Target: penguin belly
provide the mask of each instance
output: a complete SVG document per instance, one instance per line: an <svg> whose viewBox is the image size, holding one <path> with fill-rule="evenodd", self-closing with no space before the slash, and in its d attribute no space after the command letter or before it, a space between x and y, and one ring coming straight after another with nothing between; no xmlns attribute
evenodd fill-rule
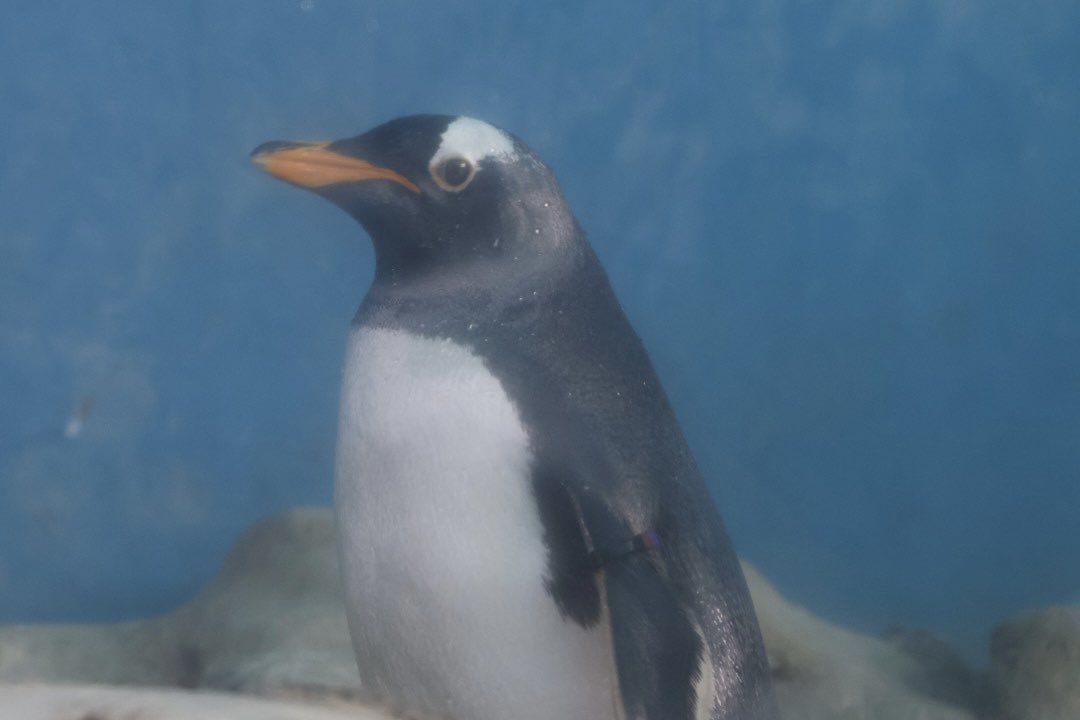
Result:
<svg viewBox="0 0 1080 720"><path fill-rule="evenodd" d="M605 720L619 717L618 691L607 615L588 629L563 616L545 587L548 553L531 483L529 437L512 401L481 359L464 345L396 330L357 327L350 337L344 373L337 453L335 499L349 623L361 677L373 695L404 715L445 720L578 720Z"/></svg>

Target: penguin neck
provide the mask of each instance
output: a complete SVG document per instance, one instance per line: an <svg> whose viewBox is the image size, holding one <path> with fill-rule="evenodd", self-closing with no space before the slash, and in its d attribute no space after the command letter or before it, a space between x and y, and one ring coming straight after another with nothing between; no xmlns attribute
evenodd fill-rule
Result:
<svg viewBox="0 0 1080 720"><path fill-rule="evenodd" d="M527 266L508 259L476 264L465 272L460 269L448 275L398 278L378 272L353 321L354 325L392 327L426 335L470 339L480 339L547 322L561 316L571 323L577 315L575 308L583 306L607 310L616 322L625 320L598 259L583 237L578 237L573 245L547 258L532 258Z"/></svg>

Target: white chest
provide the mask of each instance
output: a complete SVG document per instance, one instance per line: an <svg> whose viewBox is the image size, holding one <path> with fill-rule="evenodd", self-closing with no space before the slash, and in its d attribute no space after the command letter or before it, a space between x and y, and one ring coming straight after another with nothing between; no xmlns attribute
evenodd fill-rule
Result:
<svg viewBox="0 0 1080 720"><path fill-rule="evenodd" d="M613 718L615 691L609 630L605 621L587 630L562 617L544 587L547 553L529 479L530 441L512 402L478 356L462 345L391 330L357 329L351 337L345 367L337 453L336 504L351 631L363 681L406 711L462 720L494 720L498 718Z"/></svg>

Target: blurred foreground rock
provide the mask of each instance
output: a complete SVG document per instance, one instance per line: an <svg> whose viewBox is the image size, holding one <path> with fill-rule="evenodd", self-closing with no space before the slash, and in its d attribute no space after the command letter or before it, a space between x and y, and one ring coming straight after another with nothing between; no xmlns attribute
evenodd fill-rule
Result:
<svg viewBox="0 0 1080 720"><path fill-rule="evenodd" d="M0 626L0 684L0 698L0 717L39 720L138 718L142 720L263 718L269 720L361 718L385 720L385 716L363 707L365 695L357 677L348 637L338 571L331 511L303 508L264 520L242 537L215 578L196 597L176 611L157 618L110 625ZM780 702L787 720L1080 720L1077 696L1080 671L1077 611L1050 611L999 629L995 635L994 684L1006 713L982 711L983 684L944 643L916 630L890 634L886 639L865 636L831 625L783 599L751 566L745 568L763 630ZM263 700L219 693L224 690L262 696Z"/></svg>

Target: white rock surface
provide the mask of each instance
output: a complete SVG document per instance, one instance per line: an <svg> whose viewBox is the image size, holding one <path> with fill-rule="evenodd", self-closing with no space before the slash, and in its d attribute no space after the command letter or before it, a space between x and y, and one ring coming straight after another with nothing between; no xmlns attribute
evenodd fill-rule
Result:
<svg viewBox="0 0 1080 720"><path fill-rule="evenodd" d="M389 716L351 704L325 705L304 704L278 700L272 701L223 693L157 689L140 689L96 686L25 684L13 685L0 684L0 717L4 720L390 720Z"/></svg>

